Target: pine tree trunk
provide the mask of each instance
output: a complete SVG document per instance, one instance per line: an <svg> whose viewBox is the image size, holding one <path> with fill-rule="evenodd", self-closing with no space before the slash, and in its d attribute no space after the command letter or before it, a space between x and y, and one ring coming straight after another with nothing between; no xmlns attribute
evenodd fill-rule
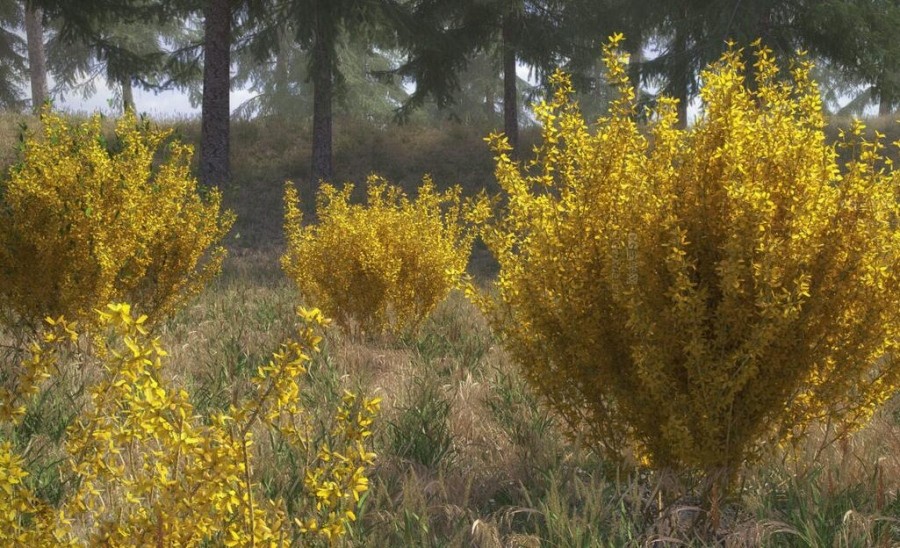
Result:
<svg viewBox="0 0 900 548"><path fill-rule="evenodd" d="M35 113L39 112L48 98L48 92L46 68L46 61L43 38L42 9L26 4L25 13L25 25L28 55L32 102L32 108Z"/></svg>
<svg viewBox="0 0 900 548"><path fill-rule="evenodd" d="M203 89L200 158L200 182L207 186L225 186L230 178L229 152L230 108L230 57L231 23L232 18L230 0L207 0L204 11L205 20Z"/></svg>
<svg viewBox="0 0 900 548"><path fill-rule="evenodd" d="M629 62L628 71L629 79L635 91L635 99L639 105L642 99L641 84L641 65L644 61L642 45L642 39L640 34L634 33L628 37L628 43Z"/></svg>
<svg viewBox="0 0 900 548"><path fill-rule="evenodd" d="M677 127L683 129L687 127L687 121L689 97L690 66L689 57L687 49L687 38L683 29L677 28L675 34L673 48L674 59L672 65L672 72L669 76L670 80L670 86L673 92L673 97L678 99L677 111L678 119Z"/></svg>
<svg viewBox="0 0 900 548"><path fill-rule="evenodd" d="M890 93L882 92L879 98L879 116L890 116L893 112L893 98Z"/></svg>
<svg viewBox="0 0 900 548"><path fill-rule="evenodd" d="M289 94L288 83L289 85L288 59L291 43L287 36L283 33L279 33L277 49L275 53L274 80L274 91L277 103L281 107L281 101Z"/></svg>
<svg viewBox="0 0 900 548"><path fill-rule="evenodd" d="M516 70L516 52L512 43L513 25L512 17L508 15L503 19L502 38L502 57L504 88L504 99L503 103L504 115L504 131L512 148L513 157L517 156L519 145L518 110L517 75Z"/></svg>
<svg viewBox="0 0 900 548"><path fill-rule="evenodd" d="M490 123L492 123L496 116L495 105L495 99L494 90L489 83L484 90L484 110L486 119Z"/></svg>
<svg viewBox="0 0 900 548"><path fill-rule="evenodd" d="M126 77L122 79L121 83L122 91L122 103L123 113L130 110L135 113L136 109L131 79Z"/></svg>
<svg viewBox="0 0 900 548"><path fill-rule="evenodd" d="M334 44L323 20L319 19L317 23L317 31L313 48L313 117L313 140L311 174L311 182L315 188L322 181L330 181L333 177L332 145L333 131L332 105L334 86L333 63Z"/></svg>

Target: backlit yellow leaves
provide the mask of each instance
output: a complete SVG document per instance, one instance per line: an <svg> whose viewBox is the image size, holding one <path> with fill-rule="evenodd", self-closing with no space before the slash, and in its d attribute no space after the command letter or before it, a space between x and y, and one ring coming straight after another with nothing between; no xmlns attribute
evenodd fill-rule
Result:
<svg viewBox="0 0 900 548"><path fill-rule="evenodd" d="M900 179L881 155L883 144L865 141L860 121L840 145L850 148L854 159L842 166L826 141L820 98L807 60L801 57L786 76L765 47L757 50L754 86L746 86L742 52L732 49L703 73L702 112L691 129L677 129L675 101L662 99L645 132L636 125L634 95L616 36L603 51L611 82L619 94L594 130L588 127L571 98L571 86L565 74L555 73L553 100L535 107L545 137L534 160L524 166L511 162L502 136L490 137L506 202L496 221L488 223L484 238L501 263L497 298L488 304L493 320L531 383L588 442L617 455L626 447L636 448L638 459L659 466L736 469L768 440L782 441L825 415L852 430L900 386L900 371L893 359L900 333L900 237L897 232Z"/></svg>
<svg viewBox="0 0 900 548"><path fill-rule="evenodd" d="M111 304L98 313L100 324L112 330L100 379L90 390L89 403L68 429L64 444L73 491L68 493L57 512L29 491L24 462L7 442L0 445L0 541L28 546L89 545L130 546L140 545L203 546L211 543L232 546L296 544L302 534L317 535L330 544L345 534L360 505L360 494L368 489L367 471L374 461L369 430L379 409L380 399L363 399L347 391L336 411L331 431L313 440L300 399L300 387L310 356L318 352L319 328L329 322L317 309L298 312L301 324L297 340L284 344L252 380L256 390L226 410L206 417L196 414L186 390L175 388L167 376L161 344L143 328L145 316L134 317L129 304ZM280 437L299 455L310 454L305 484L309 504L299 506L303 514L289 521L284 501L265 498L255 472L255 435L261 426L274 437ZM57 360L57 350L77 337L73 326L61 318L49 321L43 345L34 345L31 358L19 370L17 397L1 393L0 409L13 409L33 393ZM21 413L11 413L10 421L19 420Z"/></svg>
<svg viewBox="0 0 900 548"><path fill-rule="evenodd" d="M400 189L373 175L367 182L367 204L350 204L351 184L339 190L327 184L322 186L317 199L318 223L303 227L296 191L290 182L285 189L285 229L289 247L282 259L284 270L310 300L319 304L327 314L343 322L352 318L374 329L416 327L458 283L467 265L474 234L462 225L468 208L461 199L458 187L438 194L432 181L426 177L415 199L408 198Z"/></svg>
<svg viewBox="0 0 900 548"><path fill-rule="evenodd" d="M219 270L226 251L219 245L234 218L221 210L219 193L215 189L202 198L191 172L191 147L169 139L172 132L155 130L129 112L117 122L115 148L110 151L101 131L99 116L80 124L69 121L48 109L43 112L41 133L26 135L19 164L12 168L0 204L0 306L12 308L24 322L34 327L47 315L94 322L97 317L92 311L112 300L125 299L136 304L155 321L171 313L206 284Z"/></svg>

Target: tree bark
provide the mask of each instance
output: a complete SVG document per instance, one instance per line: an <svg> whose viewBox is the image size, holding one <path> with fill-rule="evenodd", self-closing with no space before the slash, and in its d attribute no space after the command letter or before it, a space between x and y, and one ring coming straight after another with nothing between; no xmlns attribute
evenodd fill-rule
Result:
<svg viewBox="0 0 900 548"><path fill-rule="evenodd" d="M506 15L503 20L502 27L502 57L504 88L504 99L503 103L504 115L504 131L512 148L512 156L517 156L519 145L518 108L517 78L516 69L516 53L513 43L513 19L511 15Z"/></svg>
<svg viewBox="0 0 900 548"><path fill-rule="evenodd" d="M495 88L493 87L494 83L488 82L484 88L484 111L486 119L490 122L494 120L496 115L495 104Z"/></svg>
<svg viewBox="0 0 900 548"><path fill-rule="evenodd" d="M288 57L291 43L287 36L283 32L279 32L277 49L275 53L274 80L274 92L279 102L289 94L289 86Z"/></svg>
<svg viewBox="0 0 900 548"><path fill-rule="evenodd" d="M893 103L890 98L886 96L881 96L879 103L879 116L887 116L893 113Z"/></svg>
<svg viewBox="0 0 900 548"><path fill-rule="evenodd" d="M200 182L207 186L224 186L230 181L230 166L229 162L230 146L230 55L232 14L230 0L207 0L204 10L204 66L200 157Z"/></svg>
<svg viewBox="0 0 900 548"><path fill-rule="evenodd" d="M313 140L311 174L311 181L314 188L322 181L330 181L333 177L332 143L333 135L333 126L332 105L334 89L333 59L334 51L334 42L323 15L317 14L315 41L313 45L312 75L313 85Z"/></svg>
<svg viewBox="0 0 900 548"><path fill-rule="evenodd" d="M687 126L688 107L689 97L690 65L688 47L688 43L685 30L681 28L677 28L674 35L672 72L669 76L670 80L670 87L672 90L674 98L678 99L677 111L678 119L677 127L684 130Z"/></svg>
<svg viewBox="0 0 900 548"><path fill-rule="evenodd" d="M48 98L48 92L46 68L46 60L44 47L42 18L43 14L41 9L26 3L25 10L25 25L28 55L33 111L38 114Z"/></svg>
<svg viewBox="0 0 900 548"><path fill-rule="evenodd" d="M879 116L890 116L893 112L894 98L893 94L885 90L882 90L879 95Z"/></svg>
<svg viewBox="0 0 900 548"><path fill-rule="evenodd" d="M121 83L122 91L122 103L123 113L129 111L135 112L136 110L132 83L130 78L127 77L122 79Z"/></svg>
<svg viewBox="0 0 900 548"><path fill-rule="evenodd" d="M634 33L628 37L627 48L629 55L629 60L628 71L629 79L635 91L635 100L639 106L642 100L641 78L642 72L641 65L644 60L642 44L642 36L638 33Z"/></svg>

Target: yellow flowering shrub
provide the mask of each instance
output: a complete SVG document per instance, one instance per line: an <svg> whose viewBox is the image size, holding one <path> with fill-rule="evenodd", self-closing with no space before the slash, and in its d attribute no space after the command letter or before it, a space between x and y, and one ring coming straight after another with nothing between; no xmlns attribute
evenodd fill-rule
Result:
<svg viewBox="0 0 900 548"><path fill-rule="evenodd" d="M835 149L826 142L820 95L810 76L810 63L801 56L787 75L780 72L768 49L757 49L754 86L746 85L741 53L733 48L703 73L702 109L691 129L677 129L675 100L662 100L646 133L637 127L635 97L616 35L603 51L611 82L619 92L609 111L591 131L577 110L568 76L556 73L553 99L536 107L544 138L533 162L523 167L509 158L507 140L495 134L489 138L496 153L496 171L507 204L485 228L485 239L501 263L496 299L480 297L530 382L585 440L614 454L629 446L654 466L734 471L766 442L779 442L801 433L812 421L828 419L843 433L859 426L900 387L900 369L894 361L900 334L900 234L897 230L900 178L882 154L880 142L865 142L860 122L839 146L853 147L853 160L839 166Z"/></svg>
<svg viewBox="0 0 900 548"><path fill-rule="evenodd" d="M73 320L94 321L93 309L115 299L127 299L146 311L153 320L166 316L205 285L219 270L226 251L219 244L233 222L233 215L220 213L220 194L214 190L202 198L190 170L191 146L169 141L170 131L155 130L128 112L117 122L115 147L110 151L102 133L99 115L84 123L71 122L47 108L42 117L42 131L25 138L19 163L11 168L8 179L0 184L0 307L12 309L19 319L35 328L43 317L64 315Z"/></svg>
<svg viewBox="0 0 900 548"><path fill-rule="evenodd" d="M425 178L414 200L409 199L400 188L372 175L367 182L367 201L365 205L349 203L353 185L348 184L341 191L330 185L323 185L317 197L318 224L303 226L296 191L290 182L285 187L285 228L289 248L281 260L284 270L306 296L320 304L325 312L343 323L352 317L367 327L383 329L390 325L398 329L417 326L458 283L466 268L474 235L461 224L466 210L458 187L438 194L430 177Z"/></svg>
<svg viewBox="0 0 900 548"><path fill-rule="evenodd" d="M13 451L12 444L8 442L0 442L0 541L5 546L55 546L64 545L63 538L69 525L64 515L60 515L59 523L54 524L52 511L35 498L25 484L28 473L25 469L24 459Z"/></svg>
<svg viewBox="0 0 900 548"><path fill-rule="evenodd" d="M94 354L106 356L100 381L90 390L90 402L66 432L65 451L75 487L58 509L36 499L24 484L28 473L9 443L0 443L0 490L6 494L0 503L0 540L24 542L28 545L189 546L222 545L229 546L306 544L317 538L330 545L346 533L348 523L355 520L361 494L369 488L366 473L375 456L369 449L370 427L379 407L380 399L363 399L347 392L336 412L333 431L322 440L311 441L311 427L299 400L300 382L311 354L318 351L320 339L316 329L327 322L318 310L301 311L302 324L297 341L285 343L268 364L258 367L250 397L235 403L228 411L198 417L185 390L171 386L164 374L165 350L145 329L146 316L134 317L128 304L115 304L100 314L100 323L112 328L114 335L108 345L94 340ZM311 456L306 478L307 502L301 515L289 515L284 501L266 499L254 470L258 465L253 443L257 434L267 431L284 439L292 449ZM71 326L61 319L52 322L42 345L34 345L31 359L22 367L20 386L33 386L27 378L42 378L57 365L55 347L77 336ZM25 392L3 394L5 408L17 410ZM20 420L21 413L12 414L11 425Z"/></svg>

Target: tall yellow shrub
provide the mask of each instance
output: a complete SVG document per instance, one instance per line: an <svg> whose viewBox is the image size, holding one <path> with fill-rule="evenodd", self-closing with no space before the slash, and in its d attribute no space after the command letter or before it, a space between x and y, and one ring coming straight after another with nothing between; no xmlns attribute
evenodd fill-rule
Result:
<svg viewBox="0 0 900 548"><path fill-rule="evenodd" d="M572 100L569 78L557 72L553 99L536 107L545 140L529 170L510 160L503 136L489 138L497 154L496 173L508 202L484 236L502 265L490 314L531 383L586 441L614 452L630 445L655 466L734 471L766 441L783 441L816 420L830 420L845 430L860 426L900 385L900 368L894 363L900 332L900 239L897 229L900 178L881 154L882 144L864 141L860 122L840 145L853 148L853 159L842 166L825 138L819 91L809 75L810 63L801 57L787 76L780 73L768 49L757 49L754 86L746 85L741 53L732 49L703 73L702 110L691 129L677 129L674 100L662 100L645 135L635 123L635 100L617 35L603 51L610 79L620 96L591 132Z"/></svg>
<svg viewBox="0 0 900 548"><path fill-rule="evenodd" d="M325 313L343 322L352 317L367 327L383 329L392 324L397 329L418 325L459 281L466 268L474 235L462 223L466 210L458 187L439 194L430 178L425 178L416 199L410 200L400 189L373 175L367 182L367 201L365 205L349 203L353 186L348 184L341 191L329 185L323 185L317 197L318 224L303 226L295 188L288 182L285 192L285 228L289 248L282 258L283 269L297 284L301 291L321 306Z"/></svg>
<svg viewBox="0 0 900 548"><path fill-rule="evenodd" d="M371 451L371 427L381 401L346 393L334 413L333 428L323 435L317 434L299 397L306 365L319 348L318 327L327 322L318 310L302 311L298 339L284 344L269 363L258 367L250 397L237 400L227 411L199 417L190 403L190 393L172 383L165 371L166 351L145 329L146 316L135 317L128 304L113 304L100 314L100 322L112 329L109 346L94 337L91 355L105 357L99 381L90 390L90 400L68 429L64 444L64 482L73 486L56 509L32 494L24 460L9 443L0 442L0 541L5 545L36 546L84 545L123 546L275 546L332 544L347 533L348 524L355 520L362 494L368 489L367 472L375 456ZM44 334L44 343L32 345L31 356L15 372L16 392L0 392L0 437L9 434L8 428L20 422L26 406L44 378L59 367L60 349L78 338L73 325L62 319L51 322ZM305 500L293 501L290 513L285 501L266 498L259 480L260 461L254 440L259 433L282 440L308 468L304 472Z"/></svg>
<svg viewBox="0 0 900 548"><path fill-rule="evenodd" d="M36 327L42 317L64 315L74 320L93 320L93 310L114 299L126 299L141 307L154 320L169 313L204 286L219 270L226 251L219 244L233 222L231 214L220 213L220 194L215 190L202 198L190 170L192 147L169 139L170 131L155 130L129 112L117 122L115 150L110 151L101 132L101 120L97 116L84 123L74 123L47 109L42 116L42 131L25 138L20 163L11 169L8 179L0 184L0 307L12 309L19 319Z"/></svg>

